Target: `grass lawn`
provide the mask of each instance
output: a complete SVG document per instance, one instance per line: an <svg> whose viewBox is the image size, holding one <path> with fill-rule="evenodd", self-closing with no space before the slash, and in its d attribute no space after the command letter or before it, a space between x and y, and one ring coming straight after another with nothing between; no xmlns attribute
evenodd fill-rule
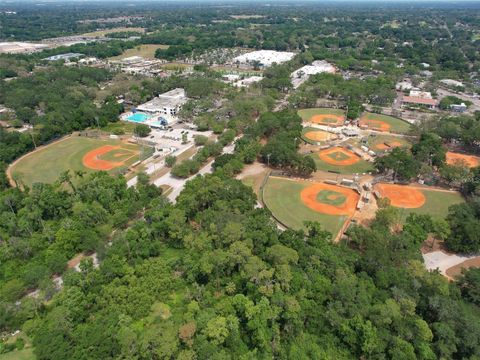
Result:
<svg viewBox="0 0 480 360"><path fill-rule="evenodd" d="M369 172L373 170L373 163L368 162L362 159L361 159L356 163L351 165L341 166L330 164L325 162L319 158L318 154L315 153L310 155L314 160L318 170L334 172L337 172L341 174L350 174L365 173Z"/></svg>
<svg viewBox="0 0 480 360"><path fill-rule="evenodd" d="M322 108L311 108L309 109L304 109L300 110L297 112L299 116L304 120L302 121L309 121L312 116L326 114L332 114L340 116L345 116L345 112L344 111L340 109Z"/></svg>
<svg viewBox="0 0 480 360"><path fill-rule="evenodd" d="M400 147L404 148L408 148L412 145L409 140L403 137L394 136L390 135L376 134L372 134L368 136L367 145L370 149L377 153L382 153L388 149L383 150L377 147L377 145L392 144L397 143L401 143Z"/></svg>
<svg viewBox="0 0 480 360"><path fill-rule="evenodd" d="M161 68L168 71L182 71L191 68L193 68L193 66L191 65L179 63L169 63L161 65Z"/></svg>
<svg viewBox="0 0 480 360"><path fill-rule="evenodd" d="M361 119L375 120L384 122L390 125L390 131L398 133L408 133L412 126L407 122L398 118L393 117L381 114L365 112L361 117Z"/></svg>
<svg viewBox="0 0 480 360"><path fill-rule="evenodd" d="M322 214L311 209L302 203L300 196L301 191L305 188L313 184L305 181L294 181L270 177L265 185L263 193L263 200L265 204L275 217L285 225L293 229L305 229L304 225L304 221L318 221L324 228L332 233L334 238L338 233L347 217Z"/></svg>
<svg viewBox="0 0 480 360"><path fill-rule="evenodd" d="M402 209L402 221L407 217L409 213L428 214L435 218L444 219L448 214L448 208L452 205L465 202L464 198L457 192L451 192L431 190L427 190L421 189L421 191L424 195L426 199L425 203L422 207L414 209Z"/></svg>
<svg viewBox="0 0 480 360"><path fill-rule="evenodd" d="M155 59L155 51L160 48L160 49L164 49L168 48L168 45L148 44L143 44L145 45L140 45L125 51L120 55L114 57L108 58L111 60L120 60L129 57L136 56L140 56L146 59Z"/></svg>
<svg viewBox="0 0 480 360"><path fill-rule="evenodd" d="M11 173L14 178L18 178L26 185L30 186L36 182L53 183L63 171L69 170L73 171L80 170L87 172L93 172L94 170L85 167L82 162L83 156L90 151L105 145L122 145L123 148L138 151L142 150L140 146L133 144L125 144L118 140L102 140L76 136L72 136L63 140L50 145L30 154L12 166ZM139 159L139 156L134 156L126 162L126 166L116 168L111 170L111 173L117 173ZM146 146L146 150L142 157L152 155L153 149Z"/></svg>
<svg viewBox="0 0 480 360"><path fill-rule="evenodd" d="M105 126L100 129L103 131L112 134L116 131L122 130L125 134L132 134L137 124L131 122L123 121L118 121L113 123L109 123Z"/></svg>
<svg viewBox="0 0 480 360"><path fill-rule="evenodd" d="M32 360L36 359L32 348L26 348L24 349L19 351L15 350L4 354L0 354L0 360Z"/></svg>

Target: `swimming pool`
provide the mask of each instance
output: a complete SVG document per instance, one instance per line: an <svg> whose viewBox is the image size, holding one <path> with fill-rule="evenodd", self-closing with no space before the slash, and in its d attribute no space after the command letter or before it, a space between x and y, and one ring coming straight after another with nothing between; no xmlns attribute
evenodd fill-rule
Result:
<svg viewBox="0 0 480 360"><path fill-rule="evenodd" d="M144 113L140 113L139 112L132 114L125 118L129 121L140 123L142 123L146 121L152 117L153 116Z"/></svg>

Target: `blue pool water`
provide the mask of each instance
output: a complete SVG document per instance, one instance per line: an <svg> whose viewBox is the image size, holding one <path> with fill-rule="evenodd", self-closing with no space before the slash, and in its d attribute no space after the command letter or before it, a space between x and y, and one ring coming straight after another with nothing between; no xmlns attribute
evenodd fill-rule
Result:
<svg viewBox="0 0 480 360"><path fill-rule="evenodd" d="M151 118L152 116L149 115L144 113L138 113L138 112L128 116L126 119L129 121L140 123L142 123Z"/></svg>

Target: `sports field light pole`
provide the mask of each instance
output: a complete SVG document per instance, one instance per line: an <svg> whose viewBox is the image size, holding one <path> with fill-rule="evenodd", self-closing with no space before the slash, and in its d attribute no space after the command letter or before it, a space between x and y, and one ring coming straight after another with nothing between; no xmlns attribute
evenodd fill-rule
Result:
<svg viewBox="0 0 480 360"><path fill-rule="evenodd" d="M267 165L269 168L270 164L269 166L270 158L271 154L269 154L271 153L267 154Z"/></svg>
<svg viewBox="0 0 480 360"><path fill-rule="evenodd" d="M32 141L34 145L34 148L37 149L37 147L34 137L33 132L34 134L34 121L32 120L31 119L32 131L29 131L30 135L31 135Z"/></svg>

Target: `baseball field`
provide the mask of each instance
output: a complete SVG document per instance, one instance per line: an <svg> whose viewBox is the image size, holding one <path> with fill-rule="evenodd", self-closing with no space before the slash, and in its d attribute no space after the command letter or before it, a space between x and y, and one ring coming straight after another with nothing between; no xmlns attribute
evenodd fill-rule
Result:
<svg viewBox="0 0 480 360"><path fill-rule="evenodd" d="M447 164L452 165L465 165L465 166L470 168L477 167L480 165L480 157L472 155L470 155L459 153L451 152L447 152L446 155L446 160Z"/></svg>
<svg viewBox="0 0 480 360"><path fill-rule="evenodd" d="M368 137L367 144L369 148L375 152L375 153L380 154L385 152L391 150L396 147L407 148L411 147L411 143L403 137L394 136L390 135L377 134L373 134Z"/></svg>
<svg viewBox="0 0 480 360"><path fill-rule="evenodd" d="M362 128L384 132L391 132L404 134L410 132L411 125L407 122L398 118L380 114L365 112L360 118L359 122L359 126Z"/></svg>
<svg viewBox="0 0 480 360"><path fill-rule="evenodd" d="M82 137L78 136L71 136L41 148L24 156L12 164L9 170L9 174L13 179L17 179L26 185L30 186L35 182L53 183L64 170L92 172L95 171L107 171L113 174L122 172L132 164L141 158L145 158L151 155L154 149L145 146L142 153L141 147L135 144L131 144L117 140L103 140L95 138Z"/></svg>
<svg viewBox="0 0 480 360"><path fill-rule="evenodd" d="M464 202L464 199L459 192L439 189L427 188L416 186L389 184L380 183L375 185L375 191L379 193L381 197L390 199L391 205L405 210L405 217L410 212L414 212L420 214L428 214L436 218L445 218L448 213L448 209L451 205Z"/></svg>
<svg viewBox="0 0 480 360"><path fill-rule="evenodd" d="M304 122L308 122L321 125L334 127L338 126L342 126L345 120L345 113L342 109L320 108L311 108L309 109L303 109L298 111L298 115L302 118Z"/></svg>
<svg viewBox="0 0 480 360"><path fill-rule="evenodd" d="M263 200L265 204L272 213L276 219L286 226L293 229L304 229L304 221L317 221L335 237L343 226L346 220L354 214L359 197L358 193L351 189L323 183L317 183L306 181L271 176L268 180L263 190Z"/></svg>
<svg viewBox="0 0 480 360"><path fill-rule="evenodd" d="M337 135L317 128L311 127L305 127L302 132L302 139L308 143L313 144L326 143L333 140L337 139Z"/></svg>
<svg viewBox="0 0 480 360"><path fill-rule="evenodd" d="M314 160L318 170L320 170L340 173L343 174L348 174L365 173L371 171L373 168L373 164L362 159L361 157L350 150L342 147L332 147L327 149L321 150L317 153L311 154L311 156Z"/></svg>

